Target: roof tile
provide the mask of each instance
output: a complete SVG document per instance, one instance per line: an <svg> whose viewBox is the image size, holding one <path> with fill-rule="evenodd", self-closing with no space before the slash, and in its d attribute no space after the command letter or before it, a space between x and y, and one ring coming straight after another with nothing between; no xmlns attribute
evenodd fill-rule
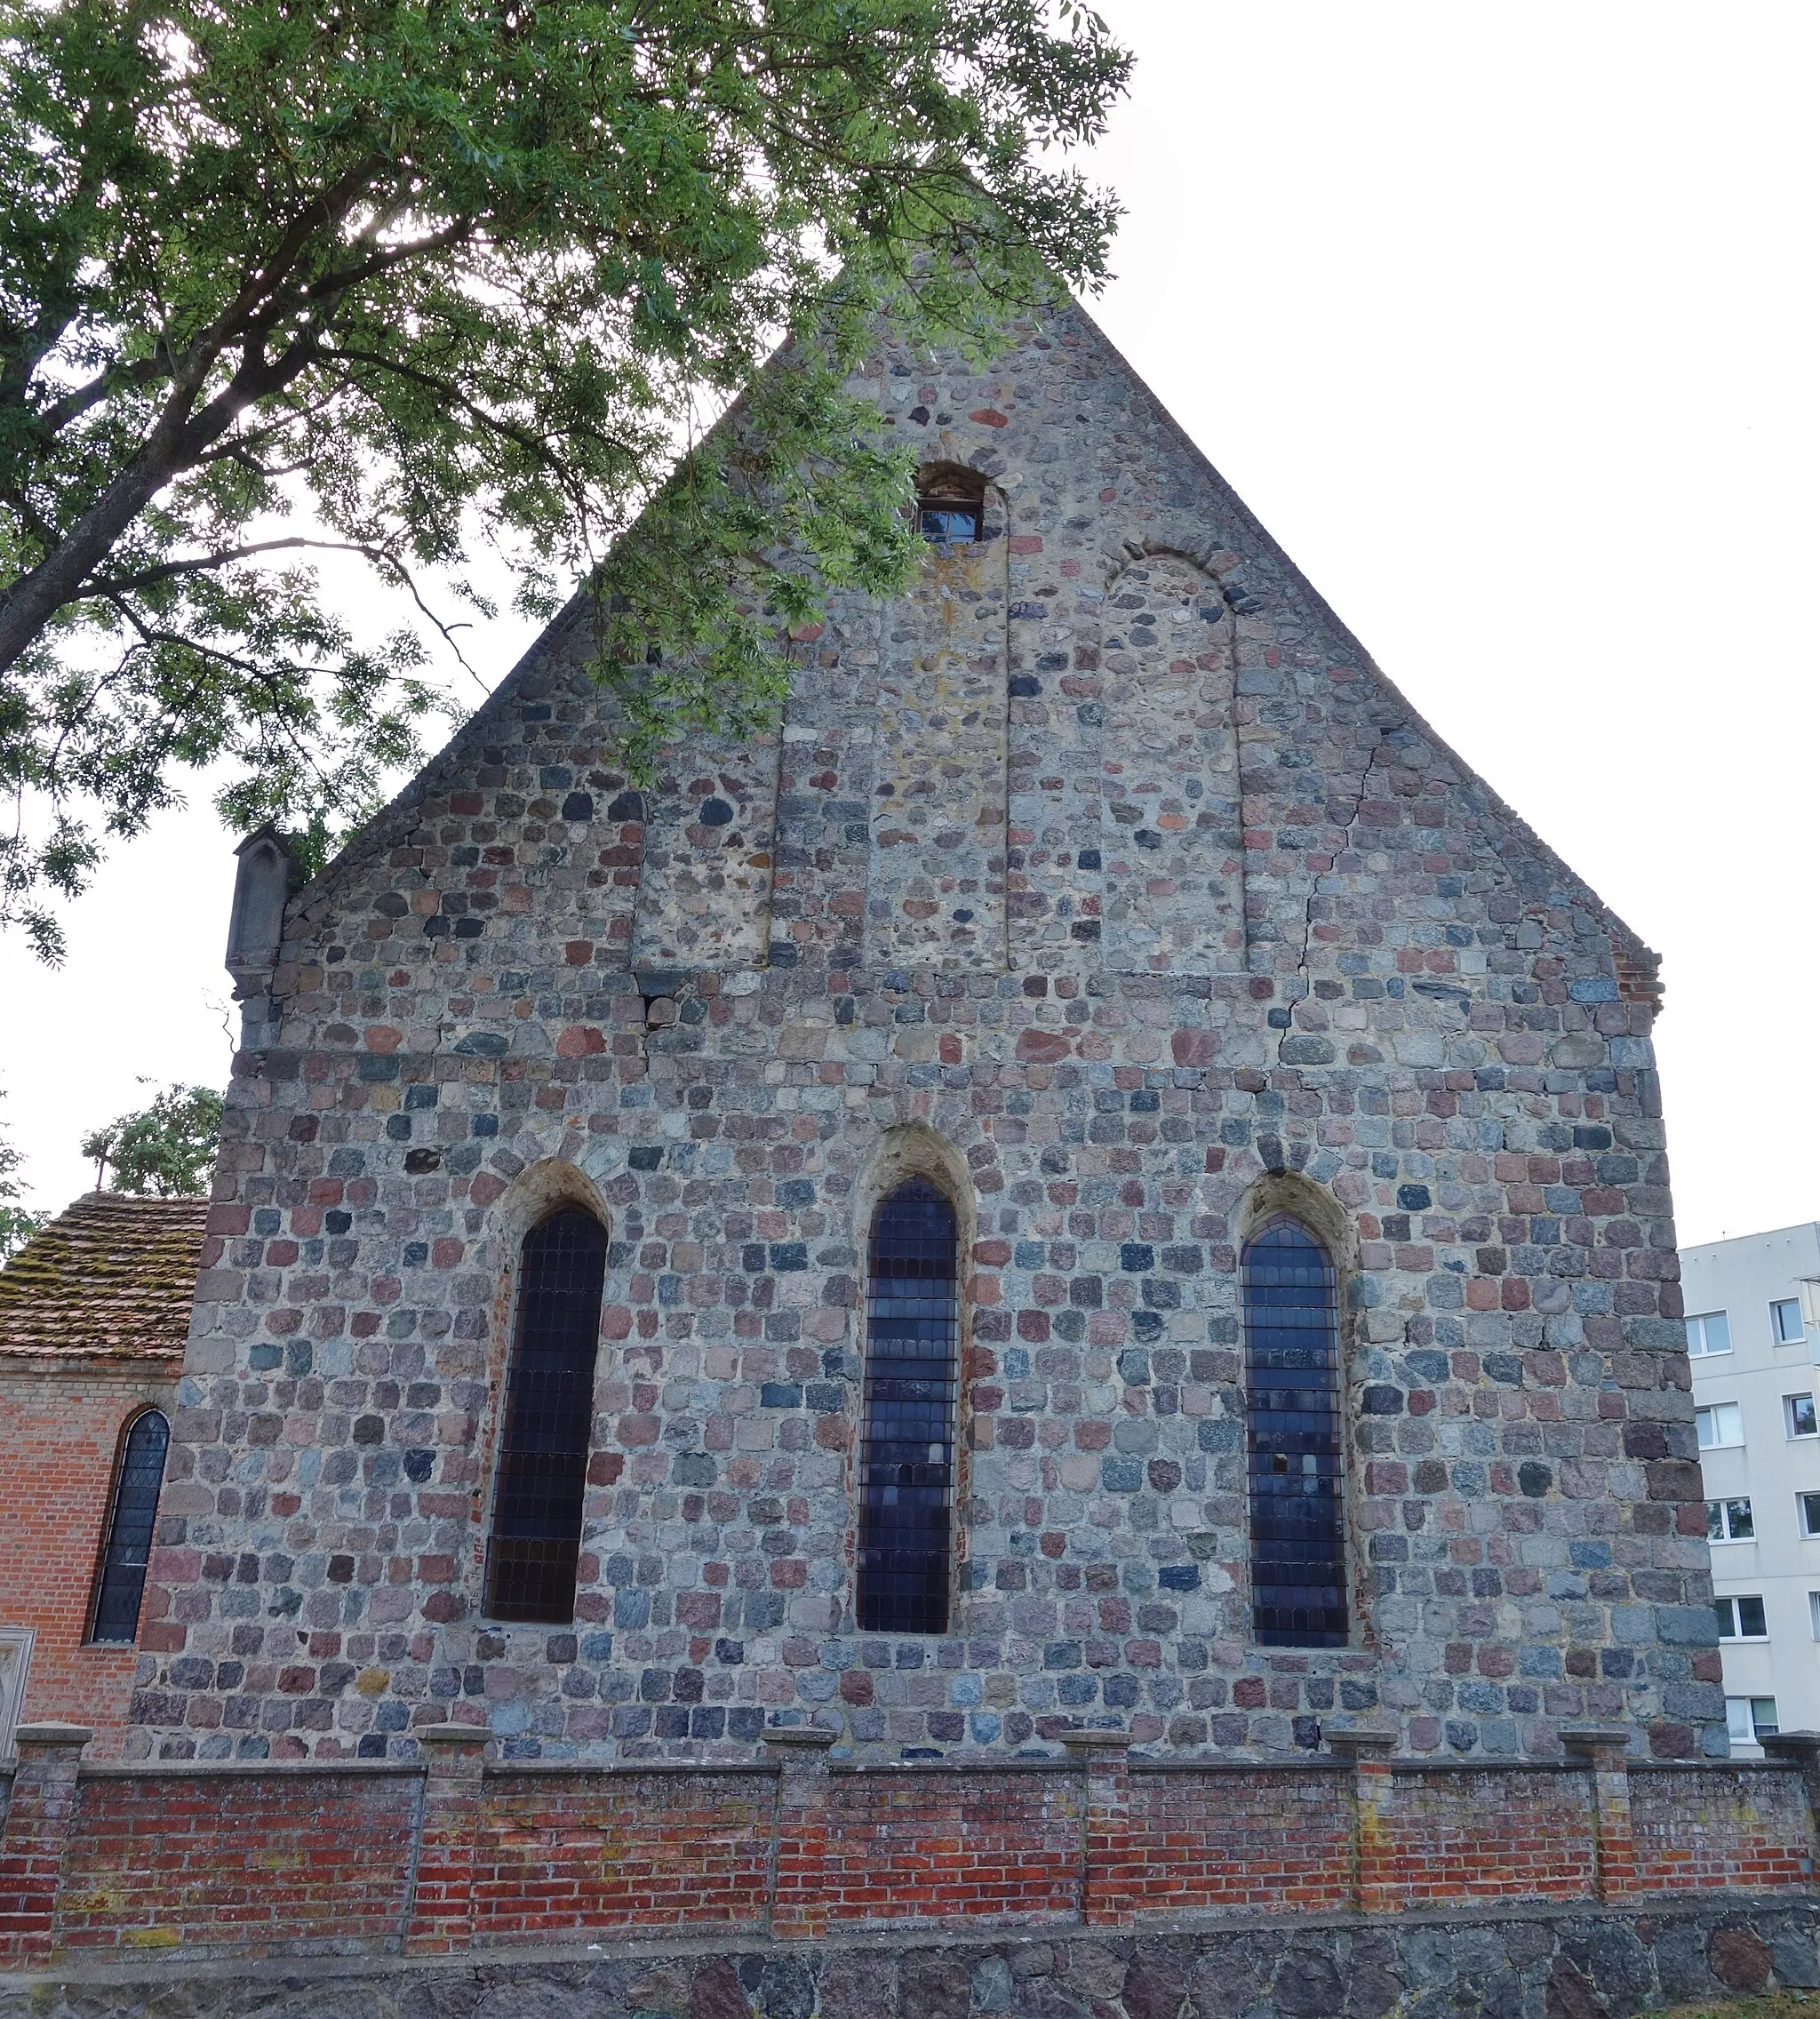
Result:
<svg viewBox="0 0 1820 2019"><path fill-rule="evenodd" d="M207 1200L93 1193L77 1200L0 1270L0 1355L180 1360L188 1334L208 1210Z"/></svg>

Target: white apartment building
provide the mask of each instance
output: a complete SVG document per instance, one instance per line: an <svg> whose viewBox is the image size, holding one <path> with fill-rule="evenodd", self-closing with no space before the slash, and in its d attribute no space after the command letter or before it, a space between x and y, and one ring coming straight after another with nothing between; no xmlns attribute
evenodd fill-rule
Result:
<svg viewBox="0 0 1820 2019"><path fill-rule="evenodd" d="M1692 1383L1733 1751L1752 1757L1762 1735L1776 1730L1820 1730L1820 1411L1816 1411L1820 1356L1820 1222L1682 1249L1680 1257Z"/></svg>

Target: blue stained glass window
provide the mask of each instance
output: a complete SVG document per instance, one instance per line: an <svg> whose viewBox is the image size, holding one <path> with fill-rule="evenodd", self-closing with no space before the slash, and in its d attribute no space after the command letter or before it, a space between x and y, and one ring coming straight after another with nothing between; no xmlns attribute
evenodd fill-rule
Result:
<svg viewBox="0 0 1820 2019"><path fill-rule="evenodd" d="M563 1624L572 1620L593 1411L593 1397L607 1249L607 1233L589 1214L565 1209L531 1230L523 1242L517 1329L507 1383L493 1522L488 1556L486 1611L496 1620Z"/></svg>
<svg viewBox="0 0 1820 2019"><path fill-rule="evenodd" d="M934 1185L917 1178L898 1187L880 1205L874 1223L870 1262L865 1419L860 1456L858 1619L863 1630L938 1633L947 1630L951 1566L958 1326L957 1228L953 1205Z"/></svg>
<svg viewBox="0 0 1820 2019"><path fill-rule="evenodd" d="M1255 1638L1265 1646L1344 1647L1348 1638L1343 1520L1343 1477L1335 1270L1324 1249L1301 1224L1284 1217L1271 1223L1247 1245L1242 1266L1248 1353L1248 1438Z"/></svg>
<svg viewBox="0 0 1820 2019"><path fill-rule="evenodd" d="M169 1422L160 1411L149 1409L134 1419L126 1438L116 1479L99 1577L91 1637L96 1643L131 1644L135 1640L169 1440Z"/></svg>

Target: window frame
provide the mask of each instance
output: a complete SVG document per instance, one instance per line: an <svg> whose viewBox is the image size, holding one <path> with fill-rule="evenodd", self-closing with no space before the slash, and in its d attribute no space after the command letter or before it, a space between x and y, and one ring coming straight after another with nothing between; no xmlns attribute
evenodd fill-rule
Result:
<svg viewBox="0 0 1820 2019"><path fill-rule="evenodd" d="M1810 1524L1808 1518L1808 1502L1816 1503L1816 1512L1820 1513L1820 1492L1814 1489L1796 1489L1798 1532L1802 1539L1820 1540L1820 1520Z"/></svg>
<svg viewBox="0 0 1820 2019"><path fill-rule="evenodd" d="M987 480L984 474L962 465L943 462L926 465L916 473L914 523L918 537L940 551L985 541ZM931 537L928 525L929 515L937 514L970 519L971 530L963 539L947 531L939 538Z"/></svg>
<svg viewBox="0 0 1820 2019"><path fill-rule="evenodd" d="M1760 1745L1764 1737L1776 1735L1779 1729L1776 1697L1727 1694L1725 1699L1728 1736L1733 1743ZM1760 1722L1758 1717L1759 1706L1768 1705L1769 1720L1767 1723Z"/></svg>
<svg viewBox="0 0 1820 2019"><path fill-rule="evenodd" d="M1696 1410L1696 1448L1703 1450L1742 1448L1745 1444L1741 1405L1736 1400L1700 1405ZM1719 1413L1723 1410L1732 1410L1736 1418L1738 1433L1735 1439L1724 1440L1716 1437L1709 1441L1699 1440L1699 1426L1703 1416L1710 1423L1716 1423Z"/></svg>
<svg viewBox="0 0 1820 2019"><path fill-rule="evenodd" d="M1806 1331L1800 1297L1792 1298L1771 1299L1768 1306L1773 1343L1777 1346L1805 1344ZM1782 1313L1793 1312L1796 1329L1791 1333L1784 1332Z"/></svg>
<svg viewBox="0 0 1820 2019"><path fill-rule="evenodd" d="M875 1199L866 1225L862 1293L865 1330L855 1464L853 1600L856 1632L924 1639L957 1632L956 1614L962 1580L959 1575L964 1445L961 1420L966 1345L965 1280L969 1224L954 1187L940 1175L920 1168L900 1171ZM875 1526L869 1465L893 1461L873 1457L874 1406L883 1410L889 1399L874 1392L886 1361L877 1328L886 1316L878 1307L880 1273L882 1223L893 1203L921 1188L938 1199L948 1212L951 1269L946 1280L948 1286L946 1396L942 1400L946 1432L941 1548L924 1551L925 1567L939 1560L939 1592L933 1595L930 1624L883 1618L895 1595L873 1580L887 1575L885 1565L870 1561L868 1552L890 1547L870 1538L892 1530ZM924 1322L898 1312L890 1321ZM898 1592L898 1603L911 1603Z"/></svg>
<svg viewBox="0 0 1820 2019"><path fill-rule="evenodd" d="M1719 1638L1721 1642L1728 1640L1760 1644L1770 1640L1765 1601L1760 1593L1715 1595L1712 1602L1720 1627ZM1743 1630L1743 1616L1737 1608L1745 1604L1754 1604L1760 1610L1764 1623L1761 1632L1749 1632ZM1726 1632L1724 1623L1728 1616L1736 1631ZM1730 1608L1728 1615L1720 1615L1720 1608Z"/></svg>
<svg viewBox="0 0 1820 2019"><path fill-rule="evenodd" d="M1710 1545L1718 1546L1755 1541L1753 1512L1751 1495L1712 1497L1705 1502L1708 1524L1707 1537ZM1741 1505L1745 1511L1745 1519L1751 1532L1742 1536L1734 1532L1732 1510ZM1715 1513L1719 1516L1720 1533L1713 1535L1713 1523Z"/></svg>
<svg viewBox="0 0 1820 2019"><path fill-rule="evenodd" d="M1812 1389L1784 1394L1782 1399L1785 1439L1789 1441L1801 1441L1820 1437L1820 1406ZM1805 1403L1810 1427L1804 1429L1798 1427L1798 1409L1801 1404Z"/></svg>
<svg viewBox="0 0 1820 2019"><path fill-rule="evenodd" d="M603 1311L611 1231L600 1216L587 1205L568 1198L550 1206L521 1236L515 1262L515 1276L512 1337L500 1383L491 1495L482 1568L480 1617L507 1627L573 1625L588 1475L593 1455L594 1393L599 1380L601 1314ZM577 1574L569 1580L566 1614L553 1604L548 1613L526 1610L531 1601L515 1601L508 1609L499 1609L506 1568L498 1544L524 1541L562 1542L558 1537L501 1536L501 1523L521 1518L503 1507L507 1496L517 1493L520 1484L513 1476L517 1457L514 1436L520 1380L532 1373L524 1364L527 1312L533 1288L531 1273L531 1245L559 1222L570 1217L590 1225L599 1236L600 1290L594 1299L594 1323L582 1421L584 1438L575 1502L573 1556ZM562 1294L551 1289L540 1294Z"/></svg>
<svg viewBox="0 0 1820 2019"><path fill-rule="evenodd" d="M964 500L930 496L919 498L917 505L918 532L927 544L943 548L979 543L983 536L984 506ZM970 523L971 530L964 532L946 531L938 536L930 531L931 519Z"/></svg>
<svg viewBox="0 0 1820 2019"><path fill-rule="evenodd" d="M1721 1309L1712 1312L1689 1314L1684 1320L1688 1340L1688 1352L1690 1361L1702 1361L1730 1354L1735 1351L1729 1329L1728 1313ZM1715 1320L1722 1329L1725 1344L1720 1346L1711 1346L1706 1344L1710 1328ZM1696 1328L1701 1343L1697 1349L1695 1345Z"/></svg>
<svg viewBox="0 0 1820 2019"><path fill-rule="evenodd" d="M156 1544L156 1520L169 1456L172 1426L168 1411L159 1403L146 1403L132 1411L121 1425L106 1504L106 1516L96 1555L83 1642L86 1647L120 1648L135 1647L142 1617L145 1590L149 1579L149 1560ZM157 1482L152 1493L148 1521L145 1561L137 1568L138 1598L133 1609L133 1626L131 1634L101 1636L101 1615L110 1583L110 1558L119 1528L122 1497L134 1437L154 1417L163 1424L163 1448L159 1459Z"/></svg>
<svg viewBox="0 0 1820 2019"><path fill-rule="evenodd" d="M1360 1612L1353 1592L1347 1458L1349 1396L1340 1324L1341 1272L1332 1242L1291 1206L1267 1213L1247 1233L1240 1254L1239 1287L1244 1341L1245 1435L1250 1632L1253 1645L1311 1649L1343 1648L1356 1644ZM1321 1627L1260 1627L1260 1545L1268 1539L1260 1534L1258 1416L1263 1413L1314 1414L1311 1411L1263 1412L1256 1398L1269 1386L1258 1381L1255 1354L1258 1332L1249 1279L1252 1257L1273 1232L1291 1226L1321 1255L1326 1270L1327 1338L1330 1353L1333 1453L1333 1563L1339 1599L1339 1624ZM1303 1453L1304 1475L1318 1477L1319 1453ZM1288 1472L1289 1454L1272 1455L1282 1460L1274 1471ZM1279 1385L1276 1392L1309 1393ZM1309 1474L1309 1458L1317 1462L1317 1471ZM1284 1431L1284 1438L1305 1433Z"/></svg>

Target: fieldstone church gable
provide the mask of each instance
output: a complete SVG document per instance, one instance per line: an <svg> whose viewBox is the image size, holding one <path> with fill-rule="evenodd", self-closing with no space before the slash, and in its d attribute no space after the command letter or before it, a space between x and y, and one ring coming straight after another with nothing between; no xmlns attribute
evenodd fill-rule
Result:
<svg viewBox="0 0 1820 2019"><path fill-rule="evenodd" d="M1560 1757L1563 1724L1618 1721L1660 1759L1725 1752L1722 1704L1653 1049L1656 959L1415 715L1086 316L1066 311L982 372L886 348L862 382L925 464L932 542L914 593L889 606L842 596L800 660L776 737L675 750L650 793L619 770L581 608L562 617L425 775L285 908L275 961L240 949L246 1012L146 1600L131 1748L168 1758L413 1757L424 1726L484 1723L507 1759L750 1758L765 1727L819 1725L864 1757L1046 1751L1079 1727L1120 1732L1154 1754L1280 1756L1363 1725L1428 1758Z"/></svg>

